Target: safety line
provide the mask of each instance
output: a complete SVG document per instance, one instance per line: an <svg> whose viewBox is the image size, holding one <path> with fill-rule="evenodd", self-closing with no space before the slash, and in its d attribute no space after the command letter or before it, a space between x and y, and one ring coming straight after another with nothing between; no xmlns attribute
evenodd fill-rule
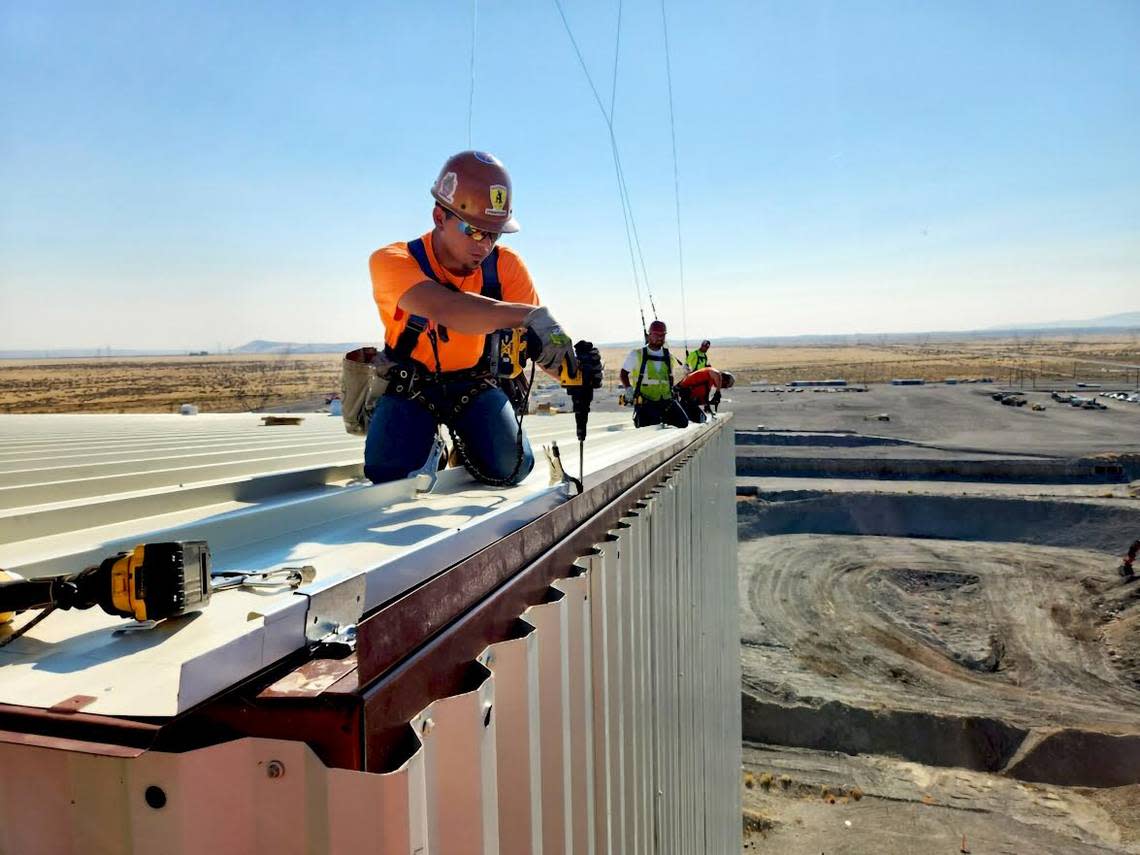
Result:
<svg viewBox="0 0 1140 855"><path fill-rule="evenodd" d="M617 24L616 28L615 47L613 68L610 109L609 114L612 121L616 100L616 91L619 61L621 36L622 10L623 5L622 0L618 0Z"/></svg>
<svg viewBox="0 0 1140 855"><path fill-rule="evenodd" d="M467 127L467 148L472 149L472 132L473 104L476 78L475 67L477 40L478 0L472 0L472 32L470 58L470 76L469 105Z"/></svg>
<svg viewBox="0 0 1140 855"><path fill-rule="evenodd" d="M627 236L642 323L645 333L644 311L641 299L635 248L641 263L641 275L644 280L647 294L655 319L657 315L648 278L648 274L641 247L627 185L622 167L613 124L612 112L607 110L594 82L571 28L560 0L553 0L579 63L596 103L609 131L611 147L619 191L619 197L623 207L623 218L626 224ZM616 79L613 89L616 93Z"/></svg>
<svg viewBox="0 0 1140 855"><path fill-rule="evenodd" d="M684 262L682 240L681 211L679 191L678 159L676 142L673 93L667 19L665 5L665 0L661 0L661 9L667 79L670 125L672 149L678 250L682 332L686 356L689 352L687 333L687 319L684 284Z"/></svg>

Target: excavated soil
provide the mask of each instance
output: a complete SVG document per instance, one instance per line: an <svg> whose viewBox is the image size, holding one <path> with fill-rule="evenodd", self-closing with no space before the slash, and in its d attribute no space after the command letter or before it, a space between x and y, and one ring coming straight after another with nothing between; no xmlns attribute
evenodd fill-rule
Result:
<svg viewBox="0 0 1140 855"><path fill-rule="evenodd" d="M742 789L745 818L744 853L772 852L784 855L866 855L870 853L1002 853L1064 855L1076 853L1140 853L1140 786L1094 789L1031 784L995 775L954 768L942 769L882 756L849 756L839 753L745 744Z"/></svg>
<svg viewBox="0 0 1140 855"><path fill-rule="evenodd" d="M762 538L740 544L744 737L760 742L859 753L889 754L927 764L1005 773L1028 780L1086 786L1116 786L1140 782L1140 666L1134 653L1140 608L1140 585L1124 583L1111 572L1112 556L1073 549L1015 544L868 536L790 534Z"/></svg>
<svg viewBox="0 0 1140 855"><path fill-rule="evenodd" d="M1108 549L1137 527L1134 501L1077 499L1057 501L1019 497L908 496L824 491L786 502L747 497L738 501L743 693L745 850L794 853L937 852L1140 852L1140 582L1125 582L1115 571L1120 558Z"/></svg>

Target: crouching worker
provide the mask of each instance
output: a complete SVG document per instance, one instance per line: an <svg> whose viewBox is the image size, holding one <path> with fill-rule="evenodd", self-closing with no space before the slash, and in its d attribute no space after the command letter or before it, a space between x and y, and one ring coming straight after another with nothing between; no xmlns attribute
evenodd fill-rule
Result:
<svg viewBox="0 0 1140 855"><path fill-rule="evenodd" d="M649 325L646 346L630 351L620 371L620 380L622 385L621 398L634 406L634 423L636 427L665 424L684 428L689 422L683 410L674 398L672 362L673 358L665 344L666 324L657 319Z"/></svg>
<svg viewBox="0 0 1140 855"><path fill-rule="evenodd" d="M555 377L564 359L574 364L574 346L549 311L541 305L524 261L512 249L496 245L502 234L517 232L520 227L512 215L512 185L504 165L490 154L467 150L448 159L430 191L435 200L432 230L413 241L393 243L374 252L369 261L373 292L385 330L384 364L387 386L371 414L364 451L364 474L375 483L401 479L426 465L434 467L440 424L448 427L460 459L475 478L491 485L515 485L529 474L535 464L532 449L521 427L521 417L498 384L487 343L489 332L524 327L542 344L534 361Z"/></svg>
<svg viewBox="0 0 1140 855"><path fill-rule="evenodd" d="M732 388L736 380L730 372L709 368L703 368L690 373L678 383L675 389L678 402L691 422L702 423L707 420L707 415L715 411L721 400L721 390Z"/></svg>

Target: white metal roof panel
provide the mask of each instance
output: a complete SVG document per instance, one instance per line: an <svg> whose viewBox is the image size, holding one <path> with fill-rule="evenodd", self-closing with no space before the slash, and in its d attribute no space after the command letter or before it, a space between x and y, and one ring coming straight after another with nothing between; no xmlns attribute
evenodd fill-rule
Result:
<svg viewBox="0 0 1140 855"><path fill-rule="evenodd" d="M306 622L326 614L330 601L350 590L360 600L339 606L360 615L530 521L569 497L564 486L551 487L545 461L518 487L501 489L477 485L462 469L444 472L434 493L416 496L411 480L376 486L350 482L359 471L363 440L345 435L339 419L309 414L300 426L263 427L257 415L177 416L0 416L0 496L0 566L30 576L76 571L143 541L205 539L211 544L215 570L265 570L303 564L316 568L316 582L296 590L218 592L205 611L138 632L122 632L128 623L95 610L55 614L0 652L0 703L51 707L80 694L92 697L84 712L140 716L173 716L306 645ZM675 438L673 430L632 430L627 414L593 414L586 456L587 474L624 463ZM542 445L558 439L571 474L576 474L572 416L530 417L525 426L539 458ZM193 449L185 459L177 449Z"/></svg>

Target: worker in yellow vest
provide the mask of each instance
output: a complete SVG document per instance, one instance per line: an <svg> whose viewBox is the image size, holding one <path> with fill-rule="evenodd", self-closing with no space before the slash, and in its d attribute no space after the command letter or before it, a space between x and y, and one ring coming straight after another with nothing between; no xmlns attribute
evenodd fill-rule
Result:
<svg viewBox="0 0 1140 855"><path fill-rule="evenodd" d="M687 355L686 363L689 372L694 372L709 367L708 351L711 345L710 341L706 339L702 341L700 347Z"/></svg>
<svg viewBox="0 0 1140 855"><path fill-rule="evenodd" d="M623 364L620 374L622 389L620 394L622 401L634 405L634 423L636 427L664 424L680 427L688 426L689 421L680 405L674 400L673 385L672 357L665 343L667 329L664 322L656 320L649 325L646 346L631 350Z"/></svg>

